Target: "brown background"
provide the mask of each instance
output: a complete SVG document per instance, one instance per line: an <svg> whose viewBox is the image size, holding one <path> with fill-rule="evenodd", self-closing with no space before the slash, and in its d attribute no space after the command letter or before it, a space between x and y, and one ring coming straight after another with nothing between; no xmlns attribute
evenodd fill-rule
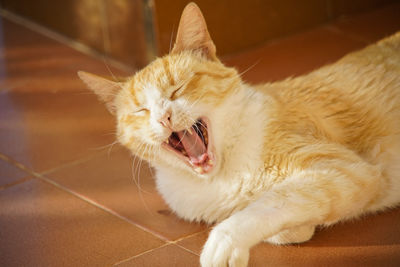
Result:
<svg viewBox="0 0 400 267"><path fill-rule="evenodd" d="M44 26L71 39L84 44L94 50L118 60L134 68L141 68L151 60L154 56L166 54L170 48L170 44L177 29L181 12L189 0L65 0L61 1L43 0L0 0L2 9ZM203 12L220 56L236 53L262 44L271 39L304 30L318 24L326 23L340 16L359 12L398 1L399 0L357 0L353 1L339 0L251 0L247 1L237 0L195 0Z"/></svg>

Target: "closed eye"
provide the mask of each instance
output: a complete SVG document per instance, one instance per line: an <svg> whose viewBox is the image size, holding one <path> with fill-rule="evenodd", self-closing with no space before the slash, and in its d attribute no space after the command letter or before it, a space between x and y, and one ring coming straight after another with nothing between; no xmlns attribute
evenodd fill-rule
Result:
<svg viewBox="0 0 400 267"><path fill-rule="evenodd" d="M172 92L172 93L170 97L170 99L174 100L175 98L176 100L177 94L183 87L183 85L182 85L180 86Z"/></svg>
<svg viewBox="0 0 400 267"><path fill-rule="evenodd" d="M143 115L147 112L149 111L149 110L145 108L140 108L142 109L139 109L133 112L135 115Z"/></svg>

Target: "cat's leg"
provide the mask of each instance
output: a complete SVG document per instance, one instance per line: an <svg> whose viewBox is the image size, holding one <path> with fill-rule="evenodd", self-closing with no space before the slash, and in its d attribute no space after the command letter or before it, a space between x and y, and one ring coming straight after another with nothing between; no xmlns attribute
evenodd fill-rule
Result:
<svg viewBox="0 0 400 267"><path fill-rule="evenodd" d="M273 236L265 240L267 242L278 245L301 243L308 241L309 240L310 240L313 235L315 230L315 226L311 225L302 225L304 226L300 226L284 230Z"/></svg>
<svg viewBox="0 0 400 267"><path fill-rule="evenodd" d="M380 176L380 171L362 160L352 153L344 151L342 157L323 161L312 164L305 170L294 173L242 210L237 212L216 226L211 232L202 252L200 260L203 267L216 266L246 266L248 261L249 249L256 244L285 230L308 225L313 226L321 224L330 224L346 218L357 216L366 210L368 206L378 198L381 191Z"/></svg>

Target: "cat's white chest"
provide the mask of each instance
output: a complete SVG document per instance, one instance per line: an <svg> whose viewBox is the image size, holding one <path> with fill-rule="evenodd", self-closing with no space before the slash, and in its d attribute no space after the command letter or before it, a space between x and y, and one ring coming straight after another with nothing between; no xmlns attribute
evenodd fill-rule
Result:
<svg viewBox="0 0 400 267"><path fill-rule="evenodd" d="M235 190L236 185L229 183L214 182L204 181L186 177L166 171L158 170L157 175L157 188L167 203L177 215L185 219L198 221L203 220L209 222L215 221L227 216L230 211L236 207L240 201L237 195L235 199L230 196Z"/></svg>
<svg viewBox="0 0 400 267"><path fill-rule="evenodd" d="M247 206L252 197L257 193L257 189L253 188L258 184L255 180L256 177L260 177L260 175L250 170L255 170L259 169L258 163L254 162L253 166L242 166L242 168L232 168L232 171L224 172L210 180L205 179L201 179L195 176L191 177L180 172L176 172L171 169L162 169L158 168L156 178L157 188L167 203L177 215L187 220L196 221L205 221L210 223L224 219L231 215L235 211L239 210Z"/></svg>

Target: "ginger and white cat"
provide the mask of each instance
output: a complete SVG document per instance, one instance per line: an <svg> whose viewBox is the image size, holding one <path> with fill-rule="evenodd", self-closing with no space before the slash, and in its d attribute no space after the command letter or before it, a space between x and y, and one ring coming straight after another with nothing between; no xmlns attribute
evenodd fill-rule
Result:
<svg viewBox="0 0 400 267"><path fill-rule="evenodd" d="M183 11L175 45L170 54L156 60L124 82L115 82L82 71L78 74L116 116L118 140L140 158L148 160L156 170L156 182L159 191L171 208L178 216L191 221L217 222L205 245L200 258L202 266L247 266L250 247L262 241L280 244L304 242L311 238L317 225L329 225L349 218L395 206L400 202L400 33L345 57L337 62L300 77L254 86L244 83L235 69L224 66L216 56L216 49L208 33L204 19L198 7L191 2Z"/></svg>

